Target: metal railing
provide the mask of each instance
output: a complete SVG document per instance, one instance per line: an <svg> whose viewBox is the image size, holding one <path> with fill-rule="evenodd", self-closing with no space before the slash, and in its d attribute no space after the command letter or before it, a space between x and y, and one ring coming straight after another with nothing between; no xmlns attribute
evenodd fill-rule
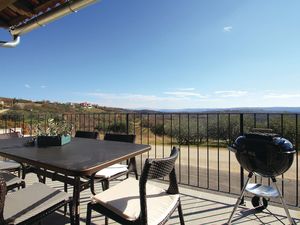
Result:
<svg viewBox="0 0 300 225"><path fill-rule="evenodd" d="M300 207L299 190L299 121L299 114L247 113L103 113L99 114L88 114L38 115L34 114L24 115L0 115L0 132L11 132L20 126L25 135L35 135L35 128L37 124L47 129L48 118L54 118L66 120L73 125L73 134L78 130L92 131L98 130L102 139L105 132L119 132L136 134L136 143L148 144L152 146L152 150L144 154L137 158L138 166L141 172L144 160L149 157L154 158L164 157L168 155L173 145L180 147L180 155L176 165L177 175L180 183L195 187L203 188L219 192L234 194L238 194L248 173L241 168L233 153L227 150L227 146L231 144L239 135L250 131L254 128L269 128L288 139L294 144L297 151L293 164L287 172L278 178L281 190L288 204L296 207ZM270 184L270 180L256 176L254 181Z"/></svg>

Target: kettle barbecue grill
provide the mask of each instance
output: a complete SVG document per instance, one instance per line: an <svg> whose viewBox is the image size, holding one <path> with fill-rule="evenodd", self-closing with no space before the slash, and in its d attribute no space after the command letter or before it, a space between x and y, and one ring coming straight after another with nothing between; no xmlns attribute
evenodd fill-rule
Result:
<svg viewBox="0 0 300 225"><path fill-rule="evenodd" d="M295 152L296 152L291 142L284 138L272 133L267 133L253 132L238 137L232 145L228 147L230 151L234 152L238 161L243 168L249 172L248 178L234 207L227 224L231 224L231 221L236 210L244 195L245 191L254 194L252 201L253 206L260 211L267 208L269 198L279 197L283 206L290 223L295 224L289 213L288 208L276 183L276 179L275 177L280 175L287 171L291 166L293 162ZM254 174L271 179L275 187L252 183L248 183ZM261 204L260 198L262 198L262 202Z"/></svg>

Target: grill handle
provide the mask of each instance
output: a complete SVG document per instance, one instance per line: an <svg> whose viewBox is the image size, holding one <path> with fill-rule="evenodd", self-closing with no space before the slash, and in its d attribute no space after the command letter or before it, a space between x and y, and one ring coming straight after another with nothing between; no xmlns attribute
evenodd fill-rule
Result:
<svg viewBox="0 0 300 225"><path fill-rule="evenodd" d="M237 149L233 146L228 146L228 150L230 150L232 152L237 153Z"/></svg>
<svg viewBox="0 0 300 225"><path fill-rule="evenodd" d="M296 150L294 149L290 151L283 151L282 154L295 154L296 152Z"/></svg>

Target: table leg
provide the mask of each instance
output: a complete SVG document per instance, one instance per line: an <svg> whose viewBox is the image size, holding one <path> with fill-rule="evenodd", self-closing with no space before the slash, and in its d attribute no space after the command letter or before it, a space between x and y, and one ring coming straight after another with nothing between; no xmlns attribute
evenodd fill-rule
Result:
<svg viewBox="0 0 300 225"><path fill-rule="evenodd" d="M74 223L75 225L79 225L80 221L80 209L79 211L80 203L80 177L75 177L74 180L73 198L73 203L74 221L75 219Z"/></svg>

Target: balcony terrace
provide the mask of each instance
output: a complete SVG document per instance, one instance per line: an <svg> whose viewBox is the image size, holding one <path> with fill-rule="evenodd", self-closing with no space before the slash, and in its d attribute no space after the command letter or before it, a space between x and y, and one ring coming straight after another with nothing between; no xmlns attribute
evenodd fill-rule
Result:
<svg viewBox="0 0 300 225"><path fill-rule="evenodd" d="M215 193L202 189L196 189L182 184L180 187L183 211L186 224L194 225L199 224L203 225L208 224L214 225L226 223L236 201L236 196L231 196L220 193ZM267 209L260 213L256 213L252 208L250 200L246 198L246 205L239 208L233 219L233 224L238 224L245 225L249 224L253 225L266 224L274 225L279 224L289 224L283 209L280 205L270 205ZM63 209L62 209L43 220L43 225L53 225L70 224L68 220L63 214ZM91 194L89 190L84 190L81 195L81 199L80 216L81 220L80 224L85 224L86 212L86 205L90 200ZM290 209L290 213L297 224L300 224L300 210L294 207ZM104 217L96 213L92 213L92 224L104 224ZM63 190L63 185L61 182L53 181L47 178L47 185L51 186L58 189ZM30 173L26 180L27 186L38 181L37 177ZM176 211L167 224L180 224L180 222ZM164 187L166 186L164 182L154 182L159 186ZM97 185L97 192L101 191L100 185ZM110 220L108 224L116 224L114 221ZM72 193L71 187L67 192ZM112 184L113 186L117 181Z"/></svg>
<svg viewBox="0 0 300 225"><path fill-rule="evenodd" d="M233 153L227 150L227 145L231 144L238 135L250 131L254 128L269 128L290 140L294 145L297 151L291 168L283 175L277 178L279 187L290 209L291 214L297 224L300 224L299 173L299 114L264 114L256 113L246 114L236 113L186 114L176 113L172 114L128 113L106 113L102 114L42 115L16 116L7 115L0 119L0 128L7 130L14 128L21 127L25 135L35 135L35 127L38 122L47 130L47 118L57 117L73 124L74 130L99 131L101 140L105 132L123 132L136 134L136 143L149 144L153 147L150 152L144 154L137 158L138 170L140 174L145 158L160 158L168 155L172 145L179 146L181 150L179 158L176 164L176 170L181 192L184 216L187 224L225 224L228 219L245 180L248 174L240 166ZM246 205L240 207L234 217L233 224L288 224L284 211L277 199L271 199L268 208L259 214L252 208L250 195L246 195ZM90 199L91 194L89 190L85 190L81 196L81 223L85 225L86 205ZM61 211L45 219L44 224L68 224ZM47 185L63 190L63 183L47 179ZM104 224L104 218L95 213L92 220L93 224ZM270 184L270 180L256 176L252 181L257 183ZM38 180L31 173L26 179L27 185ZM179 224L178 216L174 214L168 224ZM164 186L166 181L161 180L156 184ZM98 185L97 193L102 190Z"/></svg>

